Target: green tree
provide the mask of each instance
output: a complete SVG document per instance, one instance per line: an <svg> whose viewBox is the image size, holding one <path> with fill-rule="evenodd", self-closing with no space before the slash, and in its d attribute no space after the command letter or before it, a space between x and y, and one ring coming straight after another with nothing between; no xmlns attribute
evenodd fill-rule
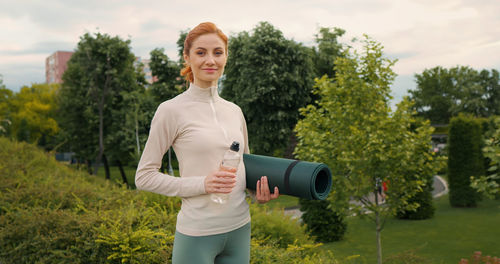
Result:
<svg viewBox="0 0 500 264"><path fill-rule="evenodd" d="M6 88L6 87L3 83L2 75L0 75L0 135L6 133L7 131L7 127L10 123L10 120L8 119L9 113L9 103L13 94L11 90Z"/></svg>
<svg viewBox="0 0 500 264"><path fill-rule="evenodd" d="M329 206L329 202L325 201L309 201L301 198L299 201L301 207L300 209L303 213L301 218L307 226L307 230L315 237L317 241L326 242L341 240L345 233L347 226L345 219L345 215L341 212L337 212L337 208ZM325 76L329 76L332 81L335 76L334 65L336 59L342 55L345 46L337 40L346 32L338 28L328 28L322 27L315 36L316 46L312 48L312 55L315 73L318 78ZM319 96L312 94L313 104L319 100ZM291 149L293 150L297 145L294 144Z"/></svg>
<svg viewBox="0 0 500 264"><path fill-rule="evenodd" d="M428 160L434 160L433 153L429 152L432 128L427 121L416 128L411 127L415 122L414 112L410 110L411 103L405 98L393 112L390 107L390 85L396 76L391 68L395 62L383 57L382 46L366 36L363 41L363 49L361 55L351 49L347 49L342 57L337 58L335 69L336 74L333 80L324 76L316 82L314 92L320 96L317 106L311 104L300 110L304 118L299 121L295 129L299 141L295 151L297 157L304 160L323 162L329 165L333 173L333 190L328 198L332 206L341 209L353 208L354 211L371 219L375 225L379 264L382 260L381 232L388 217L393 215L402 208L417 208L418 204L408 202L425 184L424 175L432 175L438 170L438 164ZM386 196L385 204L381 205L377 189L382 182L386 182L389 186Z"/></svg>
<svg viewBox="0 0 500 264"><path fill-rule="evenodd" d="M67 100L77 104L64 103L61 112L65 117L65 127L71 134L74 140L93 141L97 136L98 145L96 159L93 173L96 174L102 160L106 169L106 174L109 179L107 159L104 155L106 147L117 148L122 152L127 153L131 148L122 149L120 145L116 145L117 138L120 133L120 125L113 125L116 123L121 124L125 119L123 110L129 106L123 96L140 88L136 71L134 65L135 57L130 48L130 40L123 41L118 37L112 37L106 34L97 33L93 35L86 33L81 37L76 50L68 63L68 68L63 76L64 83L61 101ZM95 153L93 148L95 145L78 149L89 158ZM74 110L82 112L74 114Z"/></svg>
<svg viewBox="0 0 500 264"><path fill-rule="evenodd" d="M9 130L10 132L10 137L22 141L38 144L39 140L44 136L53 136L58 133L59 127L55 118L57 109L56 98L56 94L59 88L59 84L34 84L30 87L25 86L21 88L19 92L14 94L10 97L9 108L11 125Z"/></svg>
<svg viewBox="0 0 500 264"><path fill-rule="evenodd" d="M417 86L415 90L409 90L410 97L415 103L413 107L419 114L433 123L442 124L447 124L452 115L451 109L456 103L456 99L458 95L452 80L451 75L447 69L446 69L439 66L434 68L425 70L420 74L415 75Z"/></svg>
<svg viewBox="0 0 500 264"><path fill-rule="evenodd" d="M240 106L245 114L248 126L250 147L253 153L272 155L282 155L290 140L292 130L298 119L298 109L310 102L310 95L313 82L313 70L309 49L292 40L287 40L280 31L267 22L260 22L251 33L242 32L235 36L231 37L229 47L229 56L222 84L222 96Z"/></svg>
<svg viewBox="0 0 500 264"><path fill-rule="evenodd" d="M490 116L495 115L500 115L500 74L498 70L492 68L491 72L483 69L479 73L479 78L480 86L484 87L485 91L486 103L486 108Z"/></svg>
<svg viewBox="0 0 500 264"><path fill-rule="evenodd" d="M485 145L482 151L484 156L488 158L490 162L488 170L491 173L488 175L482 175L478 177L471 176L471 187L488 198L492 199L496 197L500 194L500 117L496 117L494 120L495 124L495 128L492 128L493 132L485 141Z"/></svg>
<svg viewBox="0 0 500 264"><path fill-rule="evenodd" d="M335 61L337 57L341 56L344 48L342 43L340 43L338 39L345 34L345 30L338 28L333 28L323 27L319 29L319 33L315 35L315 41L318 47L313 47L313 62L315 70L316 76L319 78L325 75L329 76L331 78L335 77L334 65Z"/></svg>
<svg viewBox="0 0 500 264"><path fill-rule="evenodd" d="M178 48L179 64L179 65L183 65L184 63L184 59L183 55L184 49L184 42L186 38L188 33L189 33L190 29L186 29L188 30L182 31L181 30L180 34L179 38L176 43Z"/></svg>
<svg viewBox="0 0 500 264"><path fill-rule="evenodd" d="M178 64L174 61L170 60L166 54L164 53L164 49L159 49L157 48L150 52L151 61L149 65L156 80L151 86L151 93L155 100L158 105L164 101L168 100L174 97L182 92L183 81L180 75L180 68Z"/></svg>
<svg viewBox="0 0 500 264"><path fill-rule="evenodd" d="M417 85L416 89L409 91L411 99L415 101L414 109L423 117L431 120L432 123L441 124L447 124L452 116L456 116L460 113L469 113L479 117L485 117L500 114L500 80L498 70L492 70L491 73L486 70L478 71L467 66L458 66L448 69L438 66L431 69L426 69L420 74L415 75Z"/></svg>

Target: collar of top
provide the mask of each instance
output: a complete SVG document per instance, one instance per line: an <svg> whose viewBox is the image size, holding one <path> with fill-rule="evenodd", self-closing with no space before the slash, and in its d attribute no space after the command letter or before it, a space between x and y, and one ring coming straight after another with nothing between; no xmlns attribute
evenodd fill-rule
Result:
<svg viewBox="0 0 500 264"><path fill-rule="evenodd" d="M212 100L217 101L219 98L217 87L218 86L214 86L207 88L201 88L198 86L190 82L190 86L186 92L188 95L197 100L205 102L209 102Z"/></svg>

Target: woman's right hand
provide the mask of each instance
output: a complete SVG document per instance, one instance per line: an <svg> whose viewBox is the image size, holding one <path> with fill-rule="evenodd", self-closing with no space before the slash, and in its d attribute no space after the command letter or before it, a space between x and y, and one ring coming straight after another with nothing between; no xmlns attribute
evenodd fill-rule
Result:
<svg viewBox="0 0 500 264"><path fill-rule="evenodd" d="M219 170L213 172L205 178L205 189L206 193L226 193L226 194L230 193L236 184L236 169L232 168L228 169L224 168L224 170Z"/></svg>

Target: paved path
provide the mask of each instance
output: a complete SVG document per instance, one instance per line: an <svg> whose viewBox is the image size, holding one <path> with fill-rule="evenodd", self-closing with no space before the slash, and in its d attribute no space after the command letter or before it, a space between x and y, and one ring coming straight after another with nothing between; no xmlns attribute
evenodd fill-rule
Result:
<svg viewBox="0 0 500 264"><path fill-rule="evenodd" d="M433 177L433 186L434 188L432 192L434 198L435 198L439 197L448 193L448 187L446 181L441 177L437 175ZM290 208L285 208L284 213L287 215L291 215L293 219L294 218L300 218L302 214L302 213L297 207L294 207Z"/></svg>

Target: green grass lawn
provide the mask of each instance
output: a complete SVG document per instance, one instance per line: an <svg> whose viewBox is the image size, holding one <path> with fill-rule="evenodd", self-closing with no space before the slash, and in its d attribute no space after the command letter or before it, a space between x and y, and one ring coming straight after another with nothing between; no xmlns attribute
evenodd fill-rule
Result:
<svg viewBox="0 0 500 264"><path fill-rule="evenodd" d="M290 196L286 195L280 195L279 198L271 201L266 204L270 209L281 209L288 208L297 207L299 206L299 202L297 197Z"/></svg>
<svg viewBox="0 0 500 264"><path fill-rule="evenodd" d="M382 246L384 259L399 255L401 260L415 256L421 260L412 263L458 263L461 258L469 258L476 251L482 251L483 255L490 255L500 257L500 200L487 200L480 202L477 208L453 208L449 205L448 196L443 196L435 200L436 210L434 218L426 220L407 220L389 219L382 233ZM331 250L339 260L352 256L360 255L347 263L376 263L376 250L374 224L368 220L353 217L348 219L348 229L343 241L328 243L322 246L321 250ZM298 205L298 198L281 194L279 199L273 200L266 205L270 208L275 209L294 207ZM122 183L122 180L117 167L110 167L111 180ZM125 172L129 181L134 187L135 167L126 167ZM100 168L98 175L104 178L104 168ZM408 263L395 261L390 263ZM176 169L175 174L180 174Z"/></svg>
<svg viewBox="0 0 500 264"><path fill-rule="evenodd" d="M437 209L434 218L426 220L407 220L389 219L382 233L382 247L384 259L395 255L416 255L430 263L458 263L461 258L468 258L476 251L482 251L483 255L500 256L500 200L487 200L480 202L477 208L452 208L449 204L447 195L434 200ZM321 249L330 250L341 259L351 256L360 255L352 263L376 263L376 253L375 232L373 222L353 217L348 220L348 230L344 240L326 244Z"/></svg>

